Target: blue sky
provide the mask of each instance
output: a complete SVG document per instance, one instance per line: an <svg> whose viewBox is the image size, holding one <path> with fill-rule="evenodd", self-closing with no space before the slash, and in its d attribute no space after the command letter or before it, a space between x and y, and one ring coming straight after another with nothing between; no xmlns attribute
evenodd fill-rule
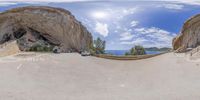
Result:
<svg viewBox="0 0 200 100"><path fill-rule="evenodd" d="M135 45L142 45L145 47L171 47L172 40L180 31L184 22L189 18L195 15L200 13L200 2L191 0L172 1L166 0L168 1L130 1L126 0L122 1L111 1L113 0L105 1L97 1L93 0L89 1L81 0L81 2L74 2L74 0L67 0L65 1L61 0L60 2L40 0L40 2L36 0L31 1L31 0L27 1L23 0L13 1L5 0L7 1L0 1L0 10L1 12L8 9L21 6L34 5L42 5L47 6L60 7L68 10L72 12L79 21L83 23L92 34L94 39L100 37L106 41L106 50L114 50L119 49L117 50L129 49Z"/></svg>

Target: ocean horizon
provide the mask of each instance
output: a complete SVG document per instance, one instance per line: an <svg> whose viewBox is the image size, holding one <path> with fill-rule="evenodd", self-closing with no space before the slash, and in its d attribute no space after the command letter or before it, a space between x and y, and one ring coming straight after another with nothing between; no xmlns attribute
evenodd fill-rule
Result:
<svg viewBox="0 0 200 100"><path fill-rule="evenodd" d="M121 56L119 55L125 55L126 52L129 52L129 50L105 50L105 53L115 55ZM150 51L146 50L146 54L159 54L163 52L164 51Z"/></svg>

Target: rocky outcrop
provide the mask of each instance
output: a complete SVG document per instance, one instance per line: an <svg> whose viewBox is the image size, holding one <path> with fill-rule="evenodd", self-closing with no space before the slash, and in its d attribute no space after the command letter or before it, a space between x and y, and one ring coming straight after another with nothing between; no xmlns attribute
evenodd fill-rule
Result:
<svg viewBox="0 0 200 100"><path fill-rule="evenodd" d="M6 42L11 41L17 40L17 43L21 51L29 51L30 49L34 50L36 49L32 47L35 47L39 45L42 47L53 50L54 47L59 48L61 53L62 52L79 52L83 50L88 50L92 42L92 37L91 35L83 25L78 21L75 18L70 12L64 9L58 8L39 6L27 6L29 7L24 7L16 8L0 13L0 44L2 44Z"/></svg>
<svg viewBox="0 0 200 100"><path fill-rule="evenodd" d="M197 15L191 18L185 22L181 31L181 34L174 38L173 41L173 49L177 51L178 52L183 52L187 50L187 48L194 48L198 46L199 44L200 46L200 14L198 15Z"/></svg>
<svg viewBox="0 0 200 100"><path fill-rule="evenodd" d="M12 41L8 43L4 43L3 45L0 45L0 57L11 55L21 52L20 51L16 41Z"/></svg>

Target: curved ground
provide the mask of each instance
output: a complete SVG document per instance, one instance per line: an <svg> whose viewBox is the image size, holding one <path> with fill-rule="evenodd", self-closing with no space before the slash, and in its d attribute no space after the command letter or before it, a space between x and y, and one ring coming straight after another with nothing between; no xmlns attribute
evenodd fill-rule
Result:
<svg viewBox="0 0 200 100"><path fill-rule="evenodd" d="M147 59L132 61L125 61L111 60L99 58L91 57L82 57L77 54L36 54L20 54L16 56L12 56L8 57L0 58L0 99L3 100L200 100L200 62L192 62L185 59L184 54L179 54L169 53Z"/></svg>

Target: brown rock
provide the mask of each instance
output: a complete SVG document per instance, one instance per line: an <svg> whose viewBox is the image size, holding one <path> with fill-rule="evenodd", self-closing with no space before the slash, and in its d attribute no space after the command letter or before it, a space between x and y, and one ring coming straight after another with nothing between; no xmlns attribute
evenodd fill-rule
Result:
<svg viewBox="0 0 200 100"><path fill-rule="evenodd" d="M177 51L178 52L182 52L186 51L187 48L194 48L198 46L199 44L200 46L200 14L198 15L197 15L191 18L185 22L181 31L181 34L174 38L173 41L173 49Z"/></svg>
<svg viewBox="0 0 200 100"><path fill-rule="evenodd" d="M4 12L0 14L0 44L2 44L8 41L12 41L17 40L18 45L21 51L22 50L23 51L30 50L32 46L38 44L48 46L56 46L60 48L61 52L65 52L74 51L79 52L83 50L89 50L89 46L91 45L92 41L92 37L91 35L83 25L78 21L75 18L70 12L64 9L58 8L39 6L28 6L30 7L25 7L15 8Z"/></svg>

